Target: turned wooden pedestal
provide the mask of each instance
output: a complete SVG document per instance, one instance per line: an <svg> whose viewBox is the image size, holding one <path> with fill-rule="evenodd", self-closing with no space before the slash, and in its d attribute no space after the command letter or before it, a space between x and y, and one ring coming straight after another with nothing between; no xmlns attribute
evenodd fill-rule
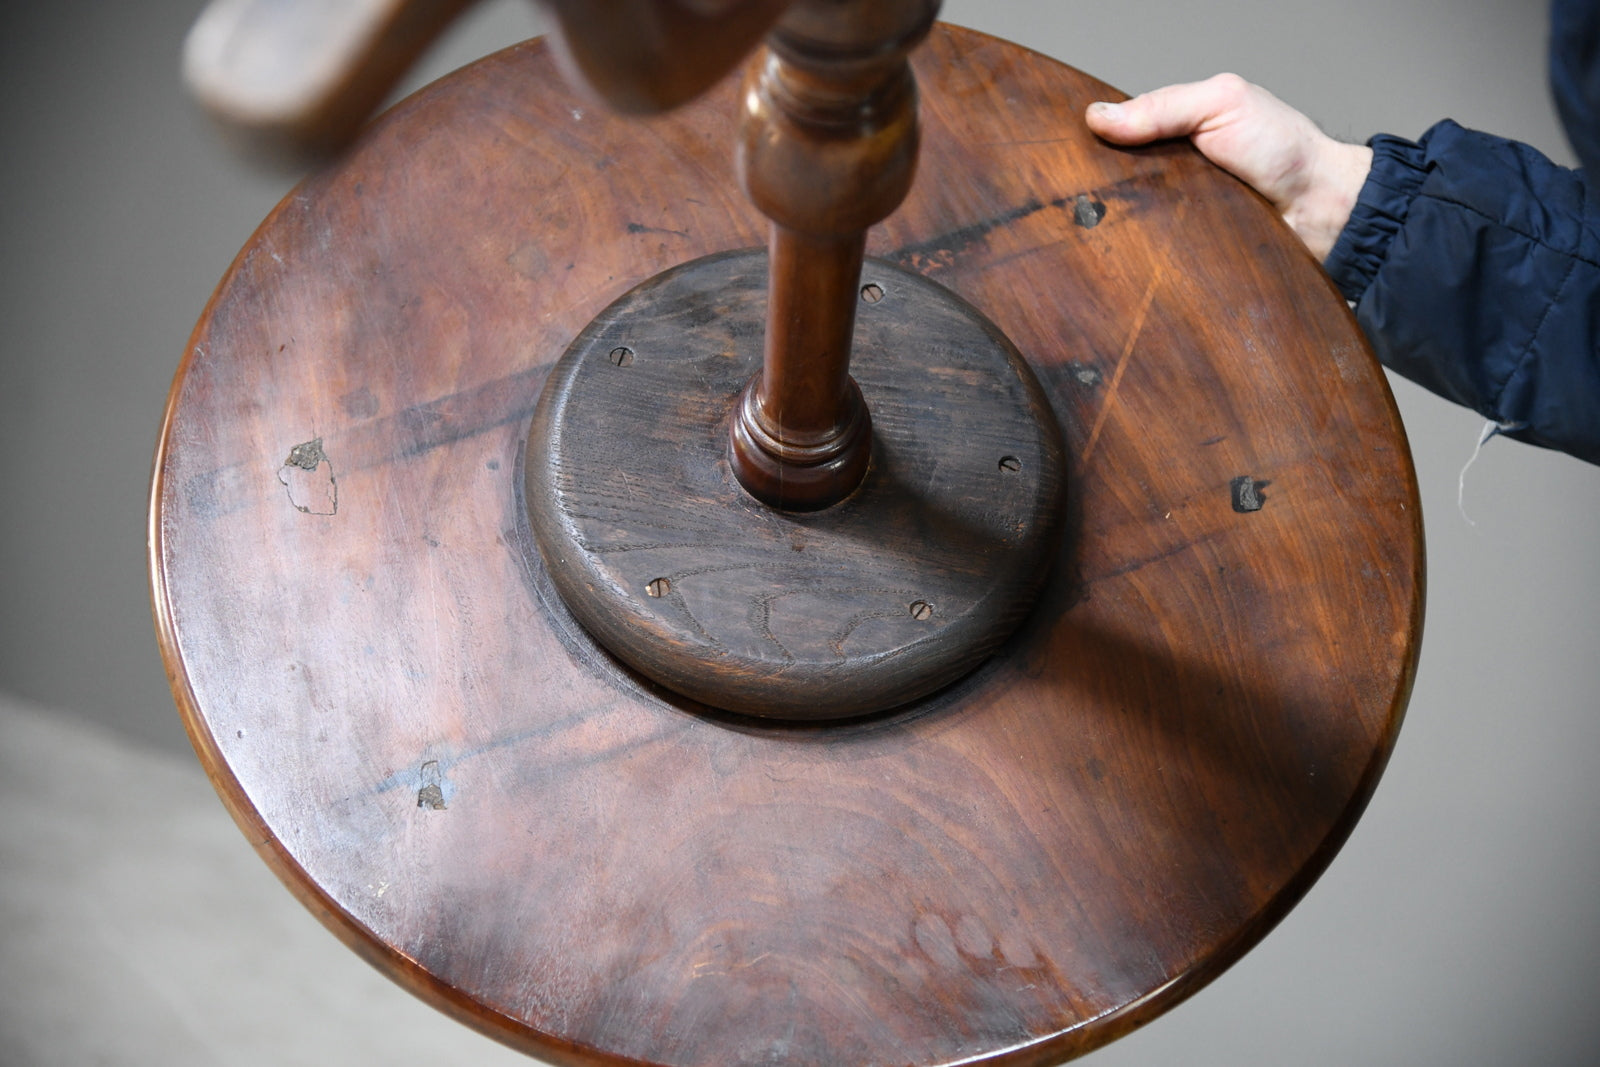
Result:
<svg viewBox="0 0 1600 1067"><path fill-rule="evenodd" d="M490 1035L557 1063L1048 1064L1094 1048L1162 1012L1218 974L1271 928L1333 857L1371 793L1393 744L1417 659L1423 578L1420 512L1406 444L1382 375L1336 291L1264 202L1180 144L1126 152L1096 143L1078 116L1111 89L1034 52L944 26L914 58L922 93L922 175L901 210L870 235L867 253L937 282L983 311L1031 365L1061 423L1070 489L1051 580L1020 631L974 671L909 707L860 722L793 727L714 713L632 674L574 623L533 545L519 464L546 372L601 310L648 277L700 256L762 245L766 228L732 178L733 83L662 120L616 119L565 88L541 42L511 48L427 89L385 116L337 169L304 182L252 237L202 318L174 385L156 466L150 536L158 628L175 692L201 759L244 831L290 888L353 948L404 985Z"/></svg>

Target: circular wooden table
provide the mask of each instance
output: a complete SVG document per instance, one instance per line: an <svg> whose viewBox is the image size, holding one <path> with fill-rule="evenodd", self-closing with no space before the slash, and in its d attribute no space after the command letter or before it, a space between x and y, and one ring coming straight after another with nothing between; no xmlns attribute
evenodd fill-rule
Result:
<svg viewBox="0 0 1600 1067"><path fill-rule="evenodd" d="M1393 745L1417 660L1423 588L1421 519L1409 454L1385 380L1332 285L1262 200L1179 144L1115 151L1086 134L1081 109L1113 91L1071 68L975 32L941 26L916 56L925 136L919 181L902 209L874 232L868 252L940 282L982 310L1030 360L1063 427L1071 497L1052 583L1020 632L973 674L909 708L861 722L795 728L714 714L633 677L570 620L532 545L518 464L545 372L596 313L643 279L694 257L761 244L765 228L732 179L733 85L662 120L615 119L566 89L540 41L508 49L424 90L379 121L344 164L296 189L252 237L207 308L175 381L157 459L150 540L158 630L177 699L201 757L233 815L286 884L348 944L404 985L490 1035L558 1063L1038 1064L1070 1058L1132 1029L1202 987L1267 932L1328 863L1365 805Z"/></svg>

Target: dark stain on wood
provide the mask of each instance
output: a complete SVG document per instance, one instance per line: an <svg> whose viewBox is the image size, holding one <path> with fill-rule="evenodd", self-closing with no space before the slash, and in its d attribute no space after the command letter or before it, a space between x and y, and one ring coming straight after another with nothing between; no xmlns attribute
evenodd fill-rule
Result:
<svg viewBox="0 0 1600 1067"><path fill-rule="evenodd" d="M626 231L630 234L658 234L686 238L690 236L686 231L649 226L634 222L627 223Z"/></svg>

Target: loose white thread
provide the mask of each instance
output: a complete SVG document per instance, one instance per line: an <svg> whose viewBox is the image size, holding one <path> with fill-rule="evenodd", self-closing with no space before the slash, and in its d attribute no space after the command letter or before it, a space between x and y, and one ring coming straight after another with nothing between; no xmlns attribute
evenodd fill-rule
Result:
<svg viewBox="0 0 1600 1067"><path fill-rule="evenodd" d="M1464 506L1465 482L1468 471L1478 458L1485 443L1497 435L1526 428L1526 423L1513 421L1499 422L1490 420L1485 422L1471 456L1461 470L1458 479L1458 510L1468 525L1476 527L1476 523L1468 516Z"/></svg>

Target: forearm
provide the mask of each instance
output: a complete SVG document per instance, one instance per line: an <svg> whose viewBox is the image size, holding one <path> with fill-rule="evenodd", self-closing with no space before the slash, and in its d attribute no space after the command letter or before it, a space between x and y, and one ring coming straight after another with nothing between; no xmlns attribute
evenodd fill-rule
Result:
<svg viewBox="0 0 1600 1067"><path fill-rule="evenodd" d="M1345 295L1356 303L1359 320L1385 365L1447 398L1470 407L1498 423L1524 427L1512 435L1600 464L1600 275L1600 204L1592 203L1583 175L1557 166L1531 148L1447 123L1438 124L1417 144L1390 137L1375 137L1373 164L1345 228L1324 264Z"/></svg>

